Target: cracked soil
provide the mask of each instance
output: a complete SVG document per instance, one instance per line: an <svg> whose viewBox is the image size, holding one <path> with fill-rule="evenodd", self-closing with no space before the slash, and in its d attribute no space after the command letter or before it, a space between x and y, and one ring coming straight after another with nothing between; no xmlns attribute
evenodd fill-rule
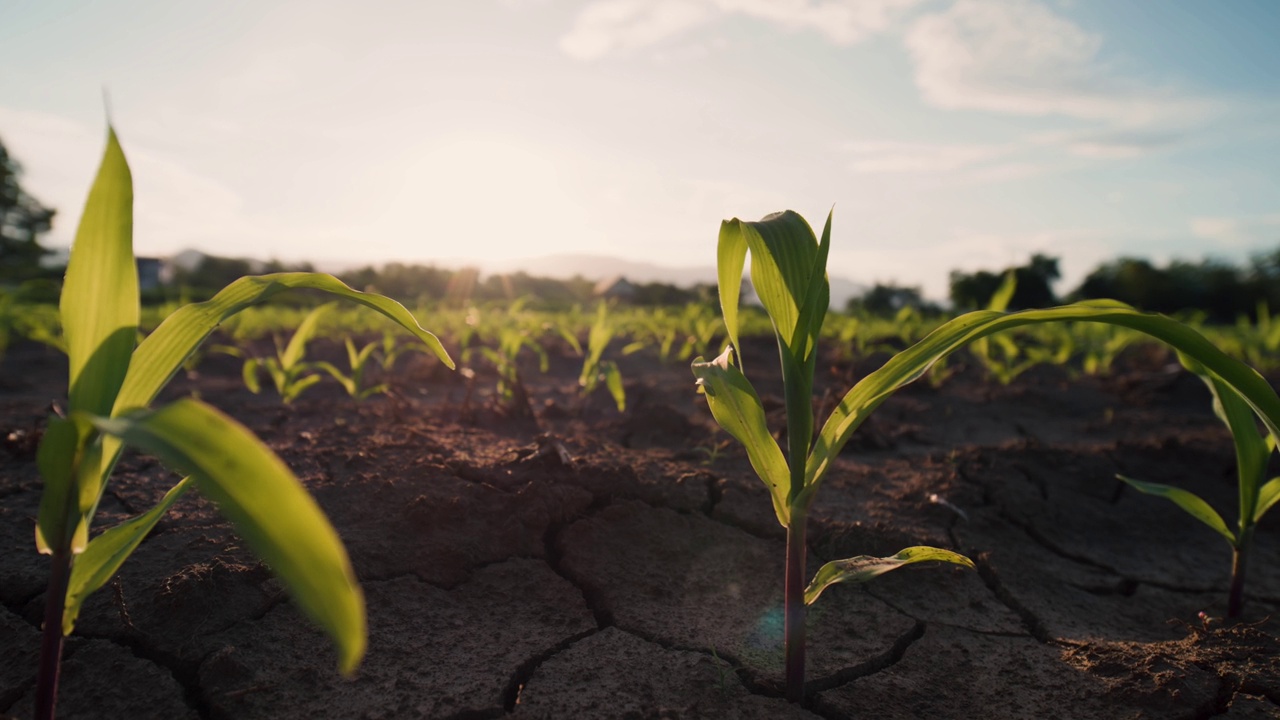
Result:
<svg viewBox="0 0 1280 720"><path fill-rule="evenodd" d="M1233 518L1235 485L1231 440L1210 412L1208 393L1158 349L1138 349L1108 378L1072 378L1061 368L1038 368L1004 388L964 365L938 389L921 382L890 398L858 432L827 479L809 520L809 575L827 560L927 544L957 549L977 561L977 571L948 567L907 568L864 586L837 585L810 608L807 702L795 707L781 698L781 612L784 534L741 449L715 427L685 363L662 364L647 352L621 358L630 405L619 414L604 396L576 399L577 357L553 351L550 371L523 370L528 403L501 409L492 396L493 376L478 366L474 388L423 355L413 355L390 378L394 393L357 404L326 381L289 406L244 390L235 361L217 356L170 386L166 398L196 393L247 425L285 459L327 512L347 547L369 603L369 651L355 678L341 678L329 642L298 613L267 569L245 550L211 504L192 493L179 502L110 584L91 598L67 647L58 709L65 718L899 718L1280 718L1280 664L1274 615L1280 604L1280 533L1274 516L1260 525L1250 569L1244 623L1223 623L1230 552L1224 541L1169 503L1125 489L1116 473L1188 487ZM11 347L0 369L0 715L30 716L47 563L31 539L41 489L33 452L51 403L64 401L65 361L40 345ZM151 507L177 478L148 457L125 455L96 520L103 527ZM782 430L780 381L768 373L777 352L768 343L749 341L743 354L776 430ZM821 363L816 404L823 409L884 357L845 362L832 355Z"/></svg>

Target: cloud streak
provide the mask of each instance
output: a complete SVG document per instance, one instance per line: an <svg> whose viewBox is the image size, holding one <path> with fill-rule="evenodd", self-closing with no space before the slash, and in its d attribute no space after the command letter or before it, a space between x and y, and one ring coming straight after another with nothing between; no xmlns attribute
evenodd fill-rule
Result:
<svg viewBox="0 0 1280 720"><path fill-rule="evenodd" d="M836 45L853 45L872 35L886 31L904 11L917 4L921 0L597 0L588 4L578 15L572 28L560 40L560 49L575 59L587 61L658 45L703 26L708 26L736 16L766 22L794 32L812 30Z"/></svg>
<svg viewBox="0 0 1280 720"><path fill-rule="evenodd" d="M1061 116L1105 122L1122 126L1145 126L1170 117L1183 118L1203 111L1202 103L1116 77L1098 58L1103 40L1035 0L959 0L946 10L916 18L903 39L915 65L915 82L927 104L950 110L977 110L1028 116Z"/></svg>

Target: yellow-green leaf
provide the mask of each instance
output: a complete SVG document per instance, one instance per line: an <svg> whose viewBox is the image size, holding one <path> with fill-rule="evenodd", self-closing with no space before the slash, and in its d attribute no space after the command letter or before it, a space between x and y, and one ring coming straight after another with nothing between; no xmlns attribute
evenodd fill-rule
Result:
<svg viewBox="0 0 1280 720"><path fill-rule="evenodd" d="M246 428L207 404L186 398L156 411L140 410L114 418L92 418L95 427L153 455L172 468L191 476L202 494L213 500L251 550L264 560L282 580L301 609L332 637L339 649L340 665L344 672L353 671L363 655L367 638L363 597L340 539L318 506L285 464Z"/></svg>
<svg viewBox="0 0 1280 720"><path fill-rule="evenodd" d="M380 295L356 291L330 275L318 273L281 273L269 275L244 277L231 283L210 300L185 306L174 312L138 346L114 408L115 413L148 405L204 339L224 321L244 309L286 290L303 288L317 290L354 301L376 310L402 326L425 344L444 363L452 369L455 365L436 336L421 327L409 311L395 301Z"/></svg>
<svg viewBox="0 0 1280 720"><path fill-rule="evenodd" d="M109 413L126 374L135 344L140 309L137 274L132 245L132 182L129 167L113 130L109 129L106 149L98 173L88 196L69 258L60 304L60 311L69 362L69 405L71 410L103 415Z"/></svg>
<svg viewBox="0 0 1280 720"><path fill-rule="evenodd" d="M926 546L907 547L890 557L860 556L829 562L821 567L804 593L805 605L812 604L829 586L843 582L865 582L909 564L933 561L951 563L971 568L975 566L969 558L948 550Z"/></svg>
<svg viewBox="0 0 1280 720"><path fill-rule="evenodd" d="M67 588L62 622L64 636L71 633L85 600L114 576L126 559L131 555L168 510L191 485L191 478L185 478L167 492L160 502L147 512L107 529L89 541L83 553L76 557Z"/></svg>
<svg viewBox="0 0 1280 720"><path fill-rule="evenodd" d="M784 527L788 526L790 515L788 499L791 484L788 466L780 448L768 430L762 405L758 396L751 384L738 368L731 364L732 350L730 346L716 359L706 362L700 356L693 361L692 368L717 423L744 445L753 468L769 490L778 520Z"/></svg>

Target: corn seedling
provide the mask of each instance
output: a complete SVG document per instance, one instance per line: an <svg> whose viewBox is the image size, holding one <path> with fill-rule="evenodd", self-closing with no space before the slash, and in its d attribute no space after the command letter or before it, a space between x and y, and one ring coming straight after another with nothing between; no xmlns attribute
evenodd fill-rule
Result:
<svg viewBox="0 0 1280 720"><path fill-rule="evenodd" d="M735 220L722 222L718 251L718 273L722 311L730 345L715 361L696 360L692 368L716 421L745 446L749 461L769 491L778 520L787 530L784 625L787 698L795 702L804 698L804 608L835 582L864 581L906 564L932 559L968 565L964 556L933 548L909 548L887 558L857 557L825 564L806 589L804 579L806 515L830 466L855 431L879 405L899 389L923 376L939 360L971 343L1001 331L1037 324L1088 321L1138 330L1169 345L1198 364L1206 375L1234 390L1272 435L1280 435L1280 396L1255 370L1226 355L1193 328L1161 315L1141 312L1116 301L1090 301L1053 308L1009 313L987 310L968 313L941 325L858 382L835 407L817 435L813 436L812 383L818 333L829 300L825 269L830 240L830 217L819 243L802 217L789 211L752 223ZM738 301L743 267L749 250L752 256L751 279L771 321L780 347L786 406L788 451L786 456L768 431L760 399L735 360L739 334ZM1280 492L1280 485L1267 484L1268 493Z"/></svg>
<svg viewBox="0 0 1280 720"><path fill-rule="evenodd" d="M497 397L501 405L508 410L523 414L532 414L528 399L528 393L520 377L518 361L520 353L527 348L538 356L540 371L546 373L549 361L544 349L528 331L521 327L508 325L497 328L498 340L495 347L481 345L464 348L462 356L464 363L469 362L476 351L495 368L498 378L496 387Z"/></svg>
<svg viewBox="0 0 1280 720"><path fill-rule="evenodd" d="M366 642L364 599L341 541L318 506L283 462L246 428L200 400L184 399L154 410L148 406L196 348L225 320L244 308L291 288L309 288L353 300L381 312L417 336L446 364L453 364L435 336L421 328L404 307L386 297L354 291L330 275L293 272L237 279L207 302L179 307L138 345L139 289L132 243L133 190L130 170L113 131L109 130L106 149L75 237L61 297L60 311L69 357L68 415L51 418L37 451L37 464L44 486L34 535L38 551L51 557L36 688L36 718L54 718L63 638L72 631L86 597L107 583L174 502L192 486L216 503L243 541L273 569L302 611L330 636L338 648L340 669L349 674L361 660ZM152 510L90 538L90 527L111 473L125 443L186 474Z"/></svg>
<svg viewBox="0 0 1280 720"><path fill-rule="evenodd" d="M806 477L813 437L812 396L818 337L828 309L830 291L825 267L830 244L830 217L819 242L801 216L789 211L750 224L736 219L722 223L719 240L718 269L722 311L731 346L715 360L694 359L692 369L718 423L745 446L752 466L771 491L776 515L787 531L784 622L786 695L792 703L803 700L805 628L805 605L814 602L827 587L838 582L864 582L900 566L921 561L939 560L973 567L969 559L947 550L922 546L908 548L889 558L861 556L828 563L821 568L809 587L805 588L806 524L808 508L821 475ZM751 255L751 280L773 325L781 357L787 424L788 453L785 457L765 424L765 414L757 393L733 359L738 340L737 316L742 270L748 250Z"/></svg>
<svg viewBox="0 0 1280 720"><path fill-rule="evenodd" d="M369 386L365 385L365 375L371 357L378 344L371 342L357 350L351 338L347 336L344 340L350 374L345 373L331 363L324 361L315 361L314 366L327 372L340 383L350 397L358 401L363 400L375 394L387 392L389 386L384 383Z"/></svg>
<svg viewBox="0 0 1280 720"><path fill-rule="evenodd" d="M383 372L389 372L393 370L400 357L416 351L424 351L420 345L412 341L401 342L402 338L401 334L386 328L383 332L375 355Z"/></svg>
<svg viewBox="0 0 1280 720"><path fill-rule="evenodd" d="M608 315L606 305L602 302L599 306L596 319L589 332L586 352L582 369L579 377L580 397L584 400L594 392L603 380L619 412L624 412L626 400L622 377L616 362L602 359L603 353L614 336L615 328Z"/></svg>
<svg viewBox="0 0 1280 720"><path fill-rule="evenodd" d="M315 335L317 327L322 317L333 305L327 304L317 308L305 317L295 330L287 346L281 347L279 337L275 337L276 356L272 357L246 359L242 369L243 380L247 388L256 395L260 392L259 369L265 370L284 403L289 404L306 390L320 381L322 376L315 374L316 364L305 362L306 346Z"/></svg>
<svg viewBox="0 0 1280 720"><path fill-rule="evenodd" d="M1235 390L1194 361L1183 358L1184 366L1201 377L1212 393L1214 412L1231 432L1236 456L1239 517L1233 530L1215 509L1194 493L1174 486L1137 480L1121 475L1117 477L1140 492L1166 498L1225 538L1232 548L1232 563L1226 617L1239 618L1243 610L1246 570L1256 524L1280 499L1280 477L1265 480L1269 458L1276 447L1276 436L1271 433L1259 433L1253 411Z"/></svg>

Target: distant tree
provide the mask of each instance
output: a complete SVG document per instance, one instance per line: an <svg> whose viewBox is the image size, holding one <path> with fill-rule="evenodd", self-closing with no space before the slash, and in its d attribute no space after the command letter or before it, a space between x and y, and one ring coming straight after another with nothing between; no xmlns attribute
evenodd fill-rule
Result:
<svg viewBox="0 0 1280 720"><path fill-rule="evenodd" d="M39 246L38 237L50 229L55 211L45 207L22 188L19 181L23 169L17 160L10 156L4 145L0 141L0 282L19 282L55 274L41 268L40 260L51 251Z"/></svg>
<svg viewBox="0 0 1280 720"><path fill-rule="evenodd" d="M863 294L849 299L846 304L846 311L851 312L862 311L879 315L893 315L904 307L914 307L921 310L932 309L932 305L923 299L920 287L905 287L890 283L878 283Z"/></svg>
<svg viewBox="0 0 1280 720"><path fill-rule="evenodd" d="M205 255L199 261L192 269L176 268L173 272L173 284L189 289L193 297L203 297L209 295L240 277L251 274L252 267L249 260Z"/></svg>
<svg viewBox="0 0 1280 720"><path fill-rule="evenodd" d="M1009 304L1008 310L1018 310L1048 307L1057 303L1057 298L1052 289L1052 283L1060 278L1059 259L1036 253L1026 265L1006 269L998 273L982 270L971 274L953 270L950 275L950 300L957 309L968 310L985 307L1000 286L1006 273L1012 271L1018 277L1014 295Z"/></svg>
<svg viewBox="0 0 1280 720"><path fill-rule="evenodd" d="M454 272L432 266L400 263L389 263L378 269L371 266L340 274L341 279L357 289L375 291L406 303L415 303L425 300L439 300L447 294Z"/></svg>
<svg viewBox="0 0 1280 720"><path fill-rule="evenodd" d="M697 289L686 289L668 283L652 282L638 285L637 284L635 296L632 300L632 304L647 306L679 306L699 301L700 297Z"/></svg>
<svg viewBox="0 0 1280 720"><path fill-rule="evenodd" d="M1090 273L1072 295L1073 299L1111 298L1153 312L1171 313L1203 311L1214 321L1230 322L1240 315L1254 313L1258 301L1271 303L1276 271L1280 271L1280 257L1259 256L1255 259L1251 270L1247 271L1219 261L1204 260L1197 263L1175 260L1162 269L1143 259L1122 258L1104 263Z"/></svg>

